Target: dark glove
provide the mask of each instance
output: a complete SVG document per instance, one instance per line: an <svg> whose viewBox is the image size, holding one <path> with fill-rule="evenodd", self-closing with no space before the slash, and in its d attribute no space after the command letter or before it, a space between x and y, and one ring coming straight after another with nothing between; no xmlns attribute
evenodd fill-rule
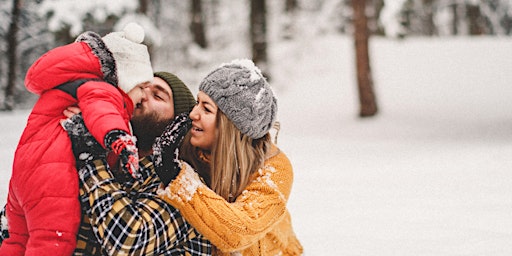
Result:
<svg viewBox="0 0 512 256"><path fill-rule="evenodd" d="M76 166L78 170L87 164L87 163L96 159L104 159L106 156L106 151L96 140L90 133L85 125L81 114L76 114L61 123L65 131L66 130L71 141L73 153L75 157L76 161Z"/></svg>
<svg viewBox="0 0 512 256"><path fill-rule="evenodd" d="M153 159L155 170L161 181L166 186L178 175L180 170L179 163L179 147L184 137L191 127L191 120L185 112L175 117L173 121L165 128L161 136L157 137L153 146Z"/></svg>
<svg viewBox="0 0 512 256"><path fill-rule="evenodd" d="M4 206L2 210L0 212L0 245L2 244L3 240L9 238L8 227L8 225L6 215L6 206Z"/></svg>
<svg viewBox="0 0 512 256"><path fill-rule="evenodd" d="M140 179L141 175L139 171L139 163L138 150L135 144L136 142L135 137L130 135L124 131L118 130L113 130L108 133L105 137L105 144L107 148L113 151L113 153L120 156L121 165L124 170L131 174L134 179Z"/></svg>

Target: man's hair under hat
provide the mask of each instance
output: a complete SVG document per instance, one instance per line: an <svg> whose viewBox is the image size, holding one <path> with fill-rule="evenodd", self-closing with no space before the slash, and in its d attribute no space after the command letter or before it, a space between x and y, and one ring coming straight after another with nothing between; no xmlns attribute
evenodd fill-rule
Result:
<svg viewBox="0 0 512 256"><path fill-rule="evenodd" d="M155 72L153 76L163 79L170 87L173 93L173 100L174 110L175 116L185 112L190 112L195 105L196 101L193 95L189 89L184 83L184 82L175 75L168 72L161 71L159 72Z"/></svg>

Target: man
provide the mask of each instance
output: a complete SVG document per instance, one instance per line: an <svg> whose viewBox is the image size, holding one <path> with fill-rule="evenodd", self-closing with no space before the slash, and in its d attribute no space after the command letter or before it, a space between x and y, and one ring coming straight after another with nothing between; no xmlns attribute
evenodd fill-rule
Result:
<svg viewBox="0 0 512 256"><path fill-rule="evenodd" d="M153 84L140 87L144 94L142 100L135 107L132 120L133 132L138 137L137 145L139 150L142 181L136 181L122 172L114 172L104 168L106 161L98 161L88 168L79 170L79 174L82 184L80 192L83 219L79 233L75 255L177 255L210 255L212 246L184 220L178 211L157 197L157 191L161 182L150 163L151 159L151 147L155 138L161 134L165 126L178 114L190 111L195 103L195 99L181 80L172 74L164 72L156 72ZM102 186L89 186L91 180L100 181Z"/></svg>
<svg viewBox="0 0 512 256"><path fill-rule="evenodd" d="M95 162L94 168L87 168L78 172L83 185L80 192L80 196L85 213L77 244L76 255L97 255L106 254L115 255L119 254L134 255L207 255L211 253L210 243L206 240L184 220L178 211L157 197L157 191L161 182L154 170L151 161L151 147L156 137L160 135L165 127L176 115L190 111L195 104L195 100L191 93L181 80L172 74L164 72L156 72L153 84L142 87L145 95L140 103L136 104L132 123L134 134L138 137L137 145L139 149L141 172L144 181L134 181L126 173L112 172L102 167L105 162ZM101 187L88 185L91 180L101 181ZM87 223L89 217L93 227ZM100 239L94 239L93 233Z"/></svg>

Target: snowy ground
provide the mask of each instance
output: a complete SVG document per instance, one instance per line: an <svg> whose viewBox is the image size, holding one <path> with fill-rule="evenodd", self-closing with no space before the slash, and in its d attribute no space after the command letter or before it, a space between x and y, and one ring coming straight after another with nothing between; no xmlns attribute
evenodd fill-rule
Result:
<svg viewBox="0 0 512 256"><path fill-rule="evenodd" d="M512 38L494 38L410 39L403 41L373 39L371 46L372 67L380 111L376 118L362 120L356 117L358 110L351 38L336 36L326 36L289 43L281 43L272 47L273 84L278 95L281 127L278 144L289 155L295 170L295 181L289 205L295 230L305 248L305 255L512 255L512 110ZM12 113L0 113L0 205L5 203L8 183L14 150L25 123L29 111L16 111Z"/></svg>

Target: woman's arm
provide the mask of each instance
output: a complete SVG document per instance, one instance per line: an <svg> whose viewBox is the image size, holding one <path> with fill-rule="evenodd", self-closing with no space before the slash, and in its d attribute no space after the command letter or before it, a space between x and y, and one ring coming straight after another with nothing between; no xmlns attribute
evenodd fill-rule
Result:
<svg viewBox="0 0 512 256"><path fill-rule="evenodd" d="M286 203L290 192L293 179L292 167L285 155L281 153L265 163L265 167L253 175L252 181L234 203L230 203L218 195L201 182L200 178L188 164L182 162L182 169L178 177L161 194L164 200L180 210L185 219L218 248L223 251L234 251L242 249L256 242L262 238L283 219L286 213Z"/></svg>

